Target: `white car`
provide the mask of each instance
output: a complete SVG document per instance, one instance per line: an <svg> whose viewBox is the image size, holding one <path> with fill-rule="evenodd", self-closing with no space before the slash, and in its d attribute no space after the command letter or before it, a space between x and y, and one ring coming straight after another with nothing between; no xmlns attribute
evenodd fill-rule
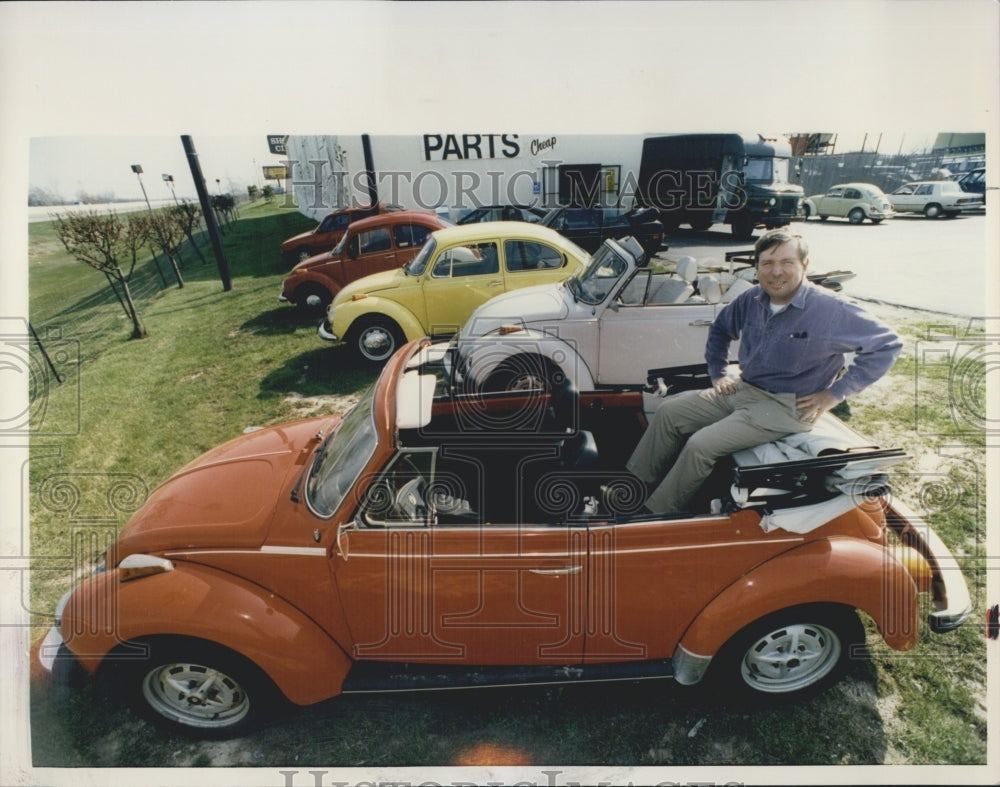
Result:
<svg viewBox="0 0 1000 787"><path fill-rule="evenodd" d="M803 201L802 210L805 220L816 215L823 221L831 217L847 218L851 224L861 224L867 217L874 225L893 216L893 208L889 199L879 187L868 183L847 183L833 186L824 194L810 196Z"/></svg>
<svg viewBox="0 0 1000 787"><path fill-rule="evenodd" d="M704 351L709 327L720 308L754 283L755 271L748 251L727 255L727 265L701 266L690 256L673 262L656 257L649 261L636 239L607 240L583 269L561 282L532 287L497 296L476 309L453 340L450 362L454 364L454 383L469 390L488 391L549 387L568 376L580 391L642 387L656 381L656 370L677 367L705 367ZM839 282L854 276L846 271L808 277L813 281L839 290Z"/></svg>
<svg viewBox="0 0 1000 787"><path fill-rule="evenodd" d="M984 205L983 196L963 190L955 180L913 182L905 184L891 193L889 197L896 212L922 213L928 218L953 217L965 212L972 212L982 209Z"/></svg>

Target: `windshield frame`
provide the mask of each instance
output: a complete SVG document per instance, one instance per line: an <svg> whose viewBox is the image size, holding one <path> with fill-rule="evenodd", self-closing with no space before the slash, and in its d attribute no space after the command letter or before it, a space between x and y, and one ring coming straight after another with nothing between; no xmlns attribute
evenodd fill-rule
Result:
<svg viewBox="0 0 1000 787"><path fill-rule="evenodd" d="M615 292L623 279L633 267L627 258L617 252L611 244L606 242L592 255L587 265L565 280L566 287L577 301L596 306L603 302ZM618 269L610 275L600 276L601 269L608 267L609 262ZM615 280L604 289L606 283L599 283L611 279Z"/></svg>
<svg viewBox="0 0 1000 787"><path fill-rule="evenodd" d="M433 257L437 247L437 242L432 233L424 243L416 255L408 262L401 267L406 275L419 276L423 274L427 268L428 261Z"/></svg>
<svg viewBox="0 0 1000 787"><path fill-rule="evenodd" d="M374 455L379 444L374 403L376 384L372 384L359 400L344 416L333 432L317 448L305 479L305 500L308 508L315 516L325 519L331 519L354 488L364 469Z"/></svg>

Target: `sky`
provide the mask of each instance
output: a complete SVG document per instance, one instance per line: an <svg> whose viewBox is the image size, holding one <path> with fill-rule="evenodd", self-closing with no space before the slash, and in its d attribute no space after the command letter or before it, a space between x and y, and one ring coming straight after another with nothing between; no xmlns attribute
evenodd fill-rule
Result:
<svg viewBox="0 0 1000 787"><path fill-rule="evenodd" d="M840 133L839 152L884 133L882 151L922 145L938 131L986 131L989 182L996 184L1000 90L1000 17L996 0L710 0L703 2L502 2L496 3L258 2L0 3L0 319L27 318L27 196L29 183L73 195L79 190L142 198L131 164L141 164L150 199L169 197L160 175L173 173L181 197L189 172L178 137L192 135L208 183L249 182L264 163L277 163L266 147L267 134L419 134L505 130L602 134L743 129ZM0 497L5 503L0 522L17 523L24 441L5 441L0 429ZM6 669L24 653L8 640L17 634L18 611L0 594L0 628ZM0 736L1 766L24 756L24 725L10 724L6 705ZM27 683L3 679L0 698L23 710ZM271 784L276 775L244 768L227 783ZM0 527L0 558L15 554L17 533ZM135 785L135 774L101 773L92 783ZM988 273L992 316L1000 315L998 271ZM91 783L73 772L45 775L46 784ZM987 239L987 259L1000 259L995 230ZM210 776L183 773L187 785L212 783ZM808 781L796 771L779 773L775 781ZM2 589L19 578L0 569ZM995 218L996 191L987 200Z"/></svg>
<svg viewBox="0 0 1000 787"><path fill-rule="evenodd" d="M136 163L142 167L142 182L150 199L172 199L173 194L162 176L166 174L173 176L174 190L179 198L197 199L190 168L179 134L175 136L66 136L36 137L30 140L29 159L29 184L70 199L82 191L91 194L113 193L116 199L143 199L137 175L130 168ZM249 184L263 185L262 166L280 164L282 157L270 153L265 135L220 137L211 135L196 137L191 135L210 193L238 191L243 194Z"/></svg>

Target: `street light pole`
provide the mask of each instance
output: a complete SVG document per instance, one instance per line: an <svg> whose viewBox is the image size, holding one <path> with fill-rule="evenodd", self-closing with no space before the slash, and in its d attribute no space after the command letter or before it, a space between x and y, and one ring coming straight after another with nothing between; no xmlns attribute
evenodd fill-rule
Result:
<svg viewBox="0 0 1000 787"><path fill-rule="evenodd" d="M164 173L162 176L163 181L167 183L172 193L175 205L179 205L174 187L174 179L172 175Z"/></svg>
<svg viewBox="0 0 1000 787"><path fill-rule="evenodd" d="M179 288L183 288L183 281L178 267L169 250L161 232L147 195L141 176L143 170L141 165L136 164L131 166L132 171L136 174L151 218L152 225L160 242L161 248L170 262L176 278L177 282Z"/></svg>

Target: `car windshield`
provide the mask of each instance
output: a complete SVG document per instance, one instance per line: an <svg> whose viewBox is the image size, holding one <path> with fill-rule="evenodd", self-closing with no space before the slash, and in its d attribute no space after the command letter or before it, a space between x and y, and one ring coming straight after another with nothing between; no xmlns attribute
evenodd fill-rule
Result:
<svg viewBox="0 0 1000 787"><path fill-rule="evenodd" d="M595 254L587 266L566 281L566 286L578 301L593 305L601 303L609 294L628 269L628 263L612 249L610 245L604 244Z"/></svg>
<svg viewBox="0 0 1000 787"><path fill-rule="evenodd" d="M377 444L377 437L373 414L373 405L375 385L372 385L353 408L348 412L336 430L326 438L316 453L306 484L306 500L311 510L321 517L332 516L354 485L362 470L372 456Z"/></svg>
<svg viewBox="0 0 1000 787"><path fill-rule="evenodd" d="M418 253L410 262L403 266L404 272L408 275L418 276L422 274L426 268L428 261L432 256L436 247L436 242L432 235Z"/></svg>

